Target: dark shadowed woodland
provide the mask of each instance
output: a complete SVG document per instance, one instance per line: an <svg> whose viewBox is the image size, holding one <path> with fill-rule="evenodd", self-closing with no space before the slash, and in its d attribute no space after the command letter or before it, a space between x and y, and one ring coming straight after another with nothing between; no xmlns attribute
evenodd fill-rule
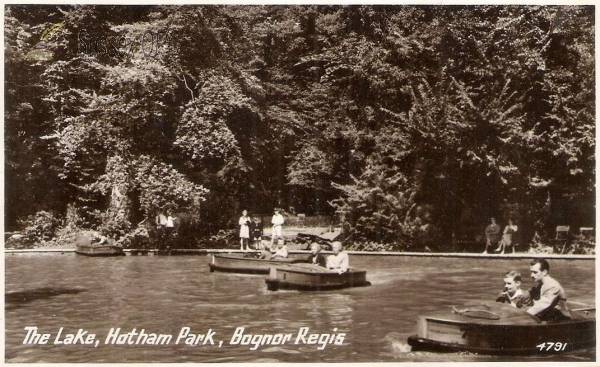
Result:
<svg viewBox="0 0 600 367"><path fill-rule="evenodd" d="M271 215L274 207L281 207L290 219L297 214L331 216L351 249L382 249L402 251L460 251L462 243L479 242L492 215L504 226L511 216L521 228L521 251L549 244L558 225L569 225L572 233L570 252L584 251L577 246L578 228L595 226L595 93L594 6L126 6L10 5L5 7L5 231L19 231L29 243L62 243L82 229L96 229L126 246L157 246L153 227L157 209L170 210L178 219L178 247L201 248L228 242L235 249L238 218L243 208L254 214ZM37 47L52 52L52 60L32 61L25 56ZM55 34L42 32L57 24Z"/></svg>

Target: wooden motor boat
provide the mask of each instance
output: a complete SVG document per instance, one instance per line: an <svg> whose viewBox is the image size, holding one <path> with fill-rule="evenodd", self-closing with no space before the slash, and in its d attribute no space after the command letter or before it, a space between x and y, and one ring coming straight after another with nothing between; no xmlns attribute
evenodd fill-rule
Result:
<svg viewBox="0 0 600 367"><path fill-rule="evenodd" d="M75 253L82 255L89 256L94 256L98 257L105 256L124 256L123 248L115 245L113 239L107 239L106 243L98 244L100 243L92 243L92 236L88 233L80 234L76 242L76 246Z"/></svg>
<svg viewBox="0 0 600 367"><path fill-rule="evenodd" d="M77 244L75 252L78 254L88 256L124 256L125 254L121 247L110 244L91 244L83 245Z"/></svg>
<svg viewBox="0 0 600 367"><path fill-rule="evenodd" d="M262 274L268 274L271 267L289 264L307 262L307 259L282 258L270 259L269 260L252 257L253 254L237 255L211 254L209 258L209 266L211 272L218 271L239 273Z"/></svg>
<svg viewBox="0 0 600 367"><path fill-rule="evenodd" d="M424 316L419 315L417 325L417 335L410 336L407 343L412 346L412 350L423 350L443 352L454 352L465 351L484 354L501 354L506 355L527 354L558 353L582 347L594 347L596 342L595 307L579 307L569 304L572 318L564 321L541 321L536 317L529 314L523 309L518 309L508 304L487 302L461 308L453 307Z"/></svg>
<svg viewBox="0 0 600 367"><path fill-rule="evenodd" d="M309 264L295 264L288 266L271 268L270 275L266 280L268 290L275 291L279 289L291 289L315 291L338 289L352 287L366 286L372 284L366 280L366 271L363 270L351 269L344 273L340 274L336 271L332 271L317 265Z"/></svg>

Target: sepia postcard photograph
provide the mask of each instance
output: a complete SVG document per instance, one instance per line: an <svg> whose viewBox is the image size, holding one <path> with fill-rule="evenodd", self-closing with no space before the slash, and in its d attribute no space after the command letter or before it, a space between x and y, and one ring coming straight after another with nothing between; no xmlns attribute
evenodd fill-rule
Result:
<svg viewBox="0 0 600 367"><path fill-rule="evenodd" d="M307 363L480 364L484 363L596 365L596 143L595 5L505 4L137 4L126 2L101 4L7 4L3 5L4 83L3 131L4 293L3 364L155 363L301 364Z"/></svg>

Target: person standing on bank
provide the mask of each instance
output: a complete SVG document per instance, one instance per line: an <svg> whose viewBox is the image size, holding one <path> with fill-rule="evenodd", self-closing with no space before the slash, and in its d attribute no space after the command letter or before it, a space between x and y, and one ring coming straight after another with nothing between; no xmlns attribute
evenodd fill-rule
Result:
<svg viewBox="0 0 600 367"><path fill-rule="evenodd" d="M491 224L488 225L485 230L486 242L486 246L483 254L488 254L488 248L493 249L498 243L500 239L500 235L501 229L499 225L496 222L495 218L490 218Z"/></svg>
<svg viewBox="0 0 600 367"><path fill-rule="evenodd" d="M272 225L273 225L272 229L271 248L273 248L273 244L277 242L275 242L276 237L277 239L282 237L282 227L284 223L284 217L280 214L280 210L279 208L275 208L274 210L274 214L272 218Z"/></svg>
<svg viewBox="0 0 600 367"><path fill-rule="evenodd" d="M250 235L249 224L251 223L251 219L247 214L247 210L243 210L242 215L239 219L240 233L240 242L241 250L249 250L249 239Z"/></svg>
<svg viewBox="0 0 600 367"><path fill-rule="evenodd" d="M251 223L250 228L250 236L254 245L255 249L259 250L262 249L262 245L261 241L263 233L262 223L258 220L260 219L255 217L253 222Z"/></svg>
<svg viewBox="0 0 600 367"><path fill-rule="evenodd" d="M166 236L166 232L167 218L162 209L159 209L155 218L155 222L158 236L158 243L159 247L164 245L165 240Z"/></svg>

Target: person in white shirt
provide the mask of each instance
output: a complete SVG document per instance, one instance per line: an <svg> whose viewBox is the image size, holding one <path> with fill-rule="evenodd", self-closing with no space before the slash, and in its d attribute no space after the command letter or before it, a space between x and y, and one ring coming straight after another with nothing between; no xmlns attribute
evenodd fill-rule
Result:
<svg viewBox="0 0 600 367"><path fill-rule="evenodd" d="M273 255L272 259L283 258L287 258L288 256L288 249L284 239L279 239L278 242L278 247L276 251Z"/></svg>
<svg viewBox="0 0 600 367"><path fill-rule="evenodd" d="M272 225L273 225L272 229L271 248L275 242L275 240L282 237L282 227L284 223L284 217L280 214L280 210L277 208L275 208L273 217L272 218Z"/></svg>
<svg viewBox="0 0 600 367"><path fill-rule="evenodd" d="M343 251L343 247L341 242L335 240L332 244L333 255L328 256L326 266L328 269L336 271L341 274L348 271L349 267L349 257L347 252Z"/></svg>

